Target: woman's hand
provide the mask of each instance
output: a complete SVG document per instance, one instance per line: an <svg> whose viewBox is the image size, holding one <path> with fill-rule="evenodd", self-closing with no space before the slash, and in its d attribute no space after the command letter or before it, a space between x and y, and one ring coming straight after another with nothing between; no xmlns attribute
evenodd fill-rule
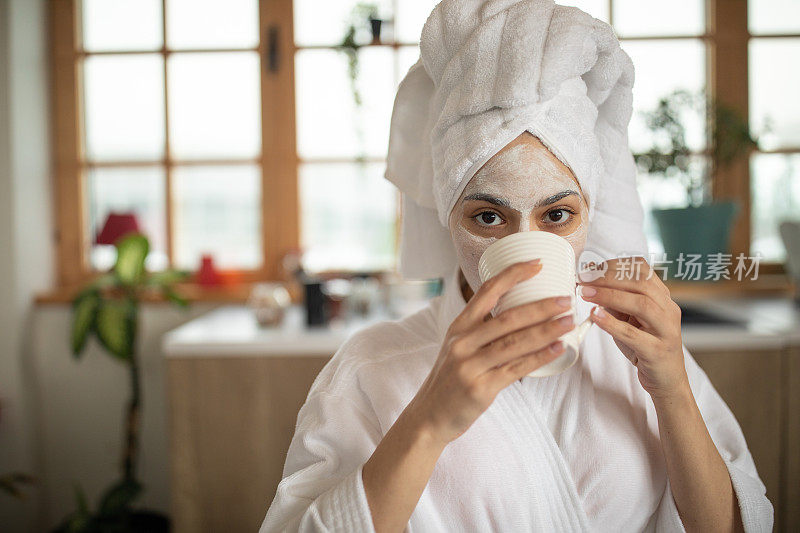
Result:
<svg viewBox="0 0 800 533"><path fill-rule="evenodd" d="M643 257L637 256L609 260L605 262L607 269L602 277L589 281L579 281L582 299L601 305L592 311L592 319L599 327L610 334L621 351L637 367L639 381L645 390L654 398L663 398L678 394L685 394L689 386L684 363L681 330L681 312L679 306L672 300L668 289Z"/></svg>
<svg viewBox="0 0 800 533"><path fill-rule="evenodd" d="M550 298L509 309L492 318L490 312L504 293L518 283L533 276L542 269L538 262L525 262L512 265L484 283L449 327L435 364L422 386L408 407L410 414L442 445L457 438L489 407L498 393L516 380L558 357L565 350L558 337L574 328L572 315L557 319L552 317L569 310L570 297Z"/></svg>

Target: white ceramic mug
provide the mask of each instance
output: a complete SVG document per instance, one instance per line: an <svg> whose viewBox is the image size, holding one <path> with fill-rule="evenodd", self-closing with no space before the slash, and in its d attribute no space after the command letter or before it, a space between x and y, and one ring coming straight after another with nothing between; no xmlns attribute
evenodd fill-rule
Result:
<svg viewBox="0 0 800 533"><path fill-rule="evenodd" d="M558 296L569 296L571 300L571 308L557 316L571 315L576 319L577 286L576 261L572 245L560 236L544 231L525 231L511 234L491 244L484 252L479 261L479 273L482 283L512 264L540 258L542 269L533 277L517 284L501 296L492 312L495 316L507 309L546 298ZM591 325L591 321L588 317L586 320L560 338L565 347L564 353L556 359L529 373L529 377L543 377L558 374L568 369L577 361L580 351L580 344Z"/></svg>

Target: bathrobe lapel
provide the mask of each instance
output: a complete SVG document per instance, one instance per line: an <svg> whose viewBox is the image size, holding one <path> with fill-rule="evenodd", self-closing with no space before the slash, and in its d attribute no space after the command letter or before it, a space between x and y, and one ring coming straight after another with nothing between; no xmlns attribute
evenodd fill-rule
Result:
<svg viewBox="0 0 800 533"><path fill-rule="evenodd" d="M536 530L584 531L590 530L590 522L582 504L570 470L539 406L532 396L532 378L524 378L524 384L518 381L500 392L491 406L462 437L451 443L440 464L440 473L449 471L446 467L450 453L455 457L478 457L478 463L493 442L498 453L505 452L506 456L498 459L512 462L517 474L509 483L520 482L526 486L521 492L529 501L528 509L531 515L524 522L536 524ZM447 280L437 319L440 338L444 338L447 329L466 304L460 291L456 269ZM432 483L448 483L434 473ZM491 524L500 517L487 516L486 521ZM478 472L488 472L485 466L475 466ZM498 479L487 482L491 487ZM489 493L482 497L492 497Z"/></svg>

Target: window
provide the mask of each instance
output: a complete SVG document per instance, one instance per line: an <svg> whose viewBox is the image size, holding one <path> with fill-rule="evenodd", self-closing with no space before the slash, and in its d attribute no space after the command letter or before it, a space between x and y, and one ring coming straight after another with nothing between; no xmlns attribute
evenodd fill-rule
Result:
<svg viewBox="0 0 800 533"><path fill-rule="evenodd" d="M151 238L153 251L148 258L148 267L158 270L170 264L186 269L196 268L203 253L213 254L220 269L258 270L263 264L261 240L261 160L260 79L258 8L257 0L240 0L223 3L182 0L109 2L101 0L83 0L82 9L83 46L77 68L82 74L85 159L80 170L86 181L88 216L86 240L90 246L89 263L96 270L106 270L114 260L113 247L91 243L111 210L133 210L140 218L146 234Z"/></svg>
<svg viewBox="0 0 800 533"><path fill-rule="evenodd" d="M595 17L612 25L624 49L634 62L635 74L633 112L629 129L629 143L634 152L647 150L651 147L652 135L646 126L641 113L652 110L661 98L678 89L685 89L696 94L700 93L707 85L709 35L706 29L705 0L681 0L674 2L663 2L632 0L585 0L581 2L562 2L580 8ZM640 174L638 178L639 190L645 212L645 231L651 252L664 252L650 209L683 206L688 200L686 192L678 181ZM687 113L684 121L687 132L687 143L695 155L697 165L706 165L706 128L699 113Z"/></svg>
<svg viewBox="0 0 800 533"><path fill-rule="evenodd" d="M80 282L113 262L113 250L92 242L110 210L133 210L151 241L148 268L196 268L202 254L212 254L220 268L236 271L243 281L276 277L284 254L302 246L308 269L378 270L395 267L400 196L383 176L392 105L398 84L418 57L419 32L437 0L377 0L378 16L384 20L380 42L359 48L356 84L351 86L347 56L339 47L357 0L114 0L52 0L51 13L59 280L65 286ZM800 114L789 90L800 82L800 72L792 59L800 53L799 16L789 16L796 4L782 0L750 1L749 14L739 3L720 0L677 0L669 3L637 0L564 0L611 24L637 68L630 136L632 150L646 148L650 138L640 114L676 87L698 92L705 87L748 113L755 133L767 122L773 127L748 165L715 176L713 195L742 200L746 221L734 227L733 251L762 252L768 260L781 261L782 247L777 239L776 222L798 212L800 161ZM639 186L647 214L645 224L652 251L661 248L648 208L680 205L687 198L677 182L640 176ZM700 116L687 116L689 143L699 166L708 164L705 128ZM357 43L370 44L369 29L359 29ZM356 105L353 87L362 95L361 105Z"/></svg>
<svg viewBox="0 0 800 533"><path fill-rule="evenodd" d="M355 84L362 101L357 106L351 85L346 54L337 48L342 42L357 0L321 3L317 0L294 0L295 66L301 224L301 244L306 253L305 262L308 269L376 270L394 268L396 261L397 227L399 195L394 186L383 178L392 107L398 85L419 55L418 43L423 24L436 2L432 0L377 2L378 17L386 21L381 30L380 44L360 48L358 52L358 73ZM354 38L358 44L370 44L373 35L360 27Z"/></svg>
<svg viewBox="0 0 800 533"><path fill-rule="evenodd" d="M751 210L750 229L751 253L762 253L764 261L784 261L785 251L778 232L779 223L784 220L800 220L800 106L796 94L800 79L800 3L780 0L759 0L749 2L748 22L750 37L748 44L749 60L749 111L751 128L755 134L762 133L759 152L752 155L750 160Z"/></svg>

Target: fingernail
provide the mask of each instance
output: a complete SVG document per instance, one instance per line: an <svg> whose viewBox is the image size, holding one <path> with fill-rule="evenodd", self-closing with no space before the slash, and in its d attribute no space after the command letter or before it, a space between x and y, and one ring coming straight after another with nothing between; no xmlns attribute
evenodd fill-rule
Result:
<svg viewBox="0 0 800 533"><path fill-rule="evenodd" d="M540 263L540 258L536 258L536 259L529 261L530 264L535 265Z"/></svg>
<svg viewBox="0 0 800 533"><path fill-rule="evenodd" d="M557 353L562 350L563 344L560 340L550 345L550 351L553 353Z"/></svg>
<svg viewBox="0 0 800 533"><path fill-rule="evenodd" d="M556 302L557 306L561 307L562 308L566 308L570 306L571 304L571 298L567 296L557 297Z"/></svg>
<svg viewBox="0 0 800 533"><path fill-rule="evenodd" d="M596 317L601 318L605 317L606 313L601 306L596 306L593 311L593 313Z"/></svg>
<svg viewBox="0 0 800 533"><path fill-rule="evenodd" d="M568 315L558 319L558 323L563 326L572 325L573 323L573 317L572 315Z"/></svg>
<svg viewBox="0 0 800 533"><path fill-rule="evenodd" d="M597 292L598 291L594 288L589 286L583 285L581 285L579 290L582 297L589 297L594 296Z"/></svg>

